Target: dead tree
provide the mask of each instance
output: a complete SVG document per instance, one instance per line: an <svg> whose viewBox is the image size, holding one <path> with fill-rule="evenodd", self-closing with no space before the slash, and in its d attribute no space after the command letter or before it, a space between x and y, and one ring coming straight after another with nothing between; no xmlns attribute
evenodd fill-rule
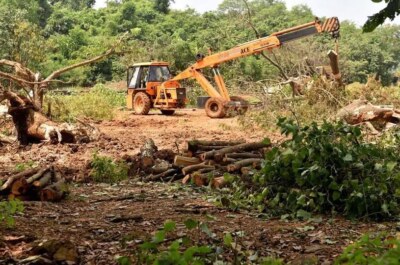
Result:
<svg viewBox="0 0 400 265"><path fill-rule="evenodd" d="M60 82L57 78L63 74L74 69L98 62L114 54L116 50L125 39L126 33L122 38L109 49L101 55L92 58L57 70L46 77L44 79L39 72L35 72L20 63L8 60L0 60L0 66L11 68L10 72L0 71L0 80L6 80L16 85L24 91L26 95L17 92L10 88L7 88L0 84L0 103L8 99L10 107L8 112L12 117L17 133L17 137L21 145L44 140L59 142L77 142L79 137L92 137L89 135L84 136L85 132L96 130L88 125L86 129L77 129L67 125L60 125L52 121L42 113L43 95L48 89L51 83ZM76 135L78 130L81 135Z"/></svg>

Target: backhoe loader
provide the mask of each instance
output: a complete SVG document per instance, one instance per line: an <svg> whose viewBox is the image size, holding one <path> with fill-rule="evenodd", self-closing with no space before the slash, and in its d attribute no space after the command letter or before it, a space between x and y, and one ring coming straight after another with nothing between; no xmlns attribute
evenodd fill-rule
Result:
<svg viewBox="0 0 400 265"><path fill-rule="evenodd" d="M207 115L211 118L224 118L230 109L242 112L248 109L248 103L237 97L230 96L222 76L219 70L219 66L223 63L244 57L259 54L264 51L270 51L279 47L291 41L316 34L323 33L329 33L335 38L339 37L340 24L338 18L335 17L327 19L323 22L318 19L312 22L287 29L274 33L269 36L257 39L237 46L229 50L211 54L207 56L199 54L196 57L196 62L176 76L172 77L168 62L149 62L136 64L128 68L127 79L127 105L128 109L133 109L138 115L147 115L152 108L161 110L162 114L167 115L173 115L176 109L184 108L187 101L185 88L181 87L179 81L192 78L196 79L199 84L209 96L205 104L205 110ZM213 86L207 78L203 75L202 70L207 68L211 68L214 75L215 82L217 89Z"/></svg>

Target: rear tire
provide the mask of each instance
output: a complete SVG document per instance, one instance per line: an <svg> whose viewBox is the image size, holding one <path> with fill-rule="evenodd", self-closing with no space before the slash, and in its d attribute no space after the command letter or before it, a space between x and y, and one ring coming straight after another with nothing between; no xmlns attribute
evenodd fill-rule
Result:
<svg viewBox="0 0 400 265"><path fill-rule="evenodd" d="M176 110L161 110L161 112L163 115L170 116L174 115L175 111Z"/></svg>
<svg viewBox="0 0 400 265"><path fill-rule="evenodd" d="M224 118L226 114L226 110L224 105L224 101L222 99L216 98L211 98L207 100L205 107L206 114L211 118Z"/></svg>
<svg viewBox="0 0 400 265"><path fill-rule="evenodd" d="M138 92L134 97L133 102L133 106L134 110L137 115L146 115L150 112L151 106L151 101L149 97L146 93L142 92Z"/></svg>

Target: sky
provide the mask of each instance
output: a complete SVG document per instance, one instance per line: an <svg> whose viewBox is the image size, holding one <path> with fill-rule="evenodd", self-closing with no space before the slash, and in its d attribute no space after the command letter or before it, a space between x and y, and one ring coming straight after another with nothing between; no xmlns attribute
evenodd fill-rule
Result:
<svg viewBox="0 0 400 265"><path fill-rule="evenodd" d="M295 5L304 4L308 5L313 11L316 16L323 17L328 17L337 16L341 20L350 20L361 26L367 20L368 16L373 14L382 9L386 5L383 3L375 3L370 0L294 0L283 0L288 6L290 8ZM188 7L193 8L202 13L206 11L215 10L223 0L175 0L175 4L172 4L172 8L179 9L184 9ZM96 6L101 7L105 5L105 0L97 0ZM400 24L400 17L395 19L394 23Z"/></svg>

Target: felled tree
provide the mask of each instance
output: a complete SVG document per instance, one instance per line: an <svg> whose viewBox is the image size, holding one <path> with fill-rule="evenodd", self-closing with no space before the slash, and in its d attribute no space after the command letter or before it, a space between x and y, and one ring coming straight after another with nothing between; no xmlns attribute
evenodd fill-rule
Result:
<svg viewBox="0 0 400 265"><path fill-rule="evenodd" d="M20 144L25 145L31 142L46 140L58 142L77 142L81 137L85 138L89 137L87 130L77 129L68 125L60 125L52 121L42 113L43 98L44 94L49 88L50 84L56 82L62 82L56 79L63 74L77 68L85 66L103 60L116 52L116 50L124 40L126 35L124 35L119 41L104 53L95 57L57 70L46 77L42 77L40 72L35 72L20 63L4 59L0 61L0 69L7 69L10 71L0 71L0 80L7 81L11 84L7 87L0 84L0 103L5 100L9 101L10 107L8 112L12 116L17 132L17 136ZM22 95L19 91L24 91L26 95ZM19 88L18 90L13 87Z"/></svg>

